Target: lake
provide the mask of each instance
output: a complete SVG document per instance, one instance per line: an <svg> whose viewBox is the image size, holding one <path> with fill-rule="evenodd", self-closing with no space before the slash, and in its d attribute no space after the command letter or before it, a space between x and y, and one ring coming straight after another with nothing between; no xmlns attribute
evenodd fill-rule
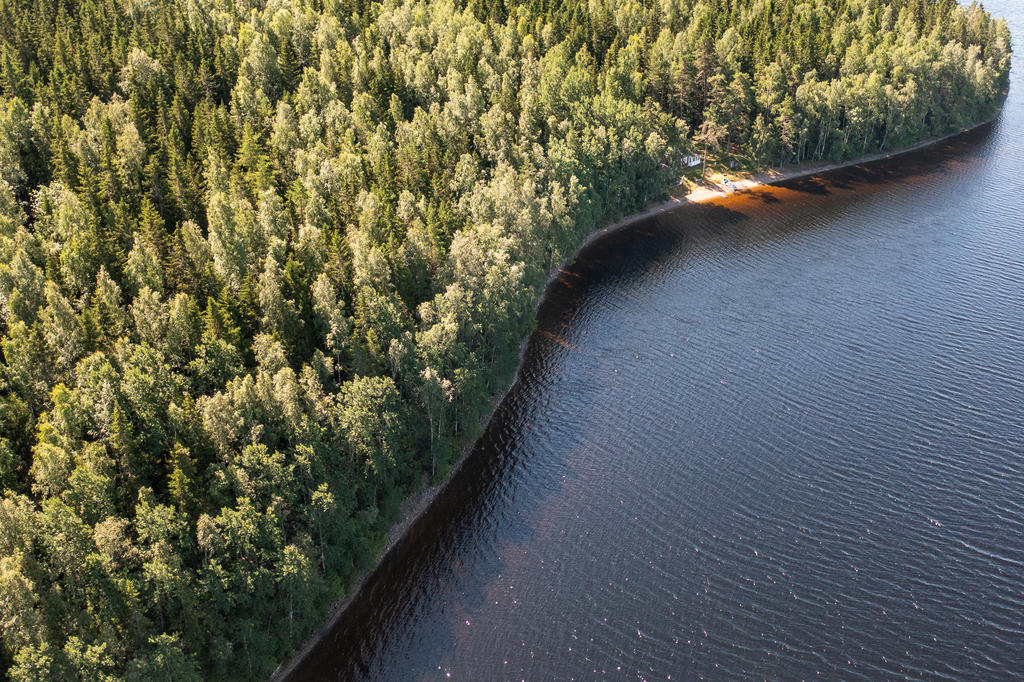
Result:
<svg viewBox="0 0 1024 682"><path fill-rule="evenodd" d="M924 151L678 210L610 233L590 243L549 286L516 383L448 490L386 559L339 623L292 679L439 680L552 680L1006 678L1024 674L1024 216L1024 104L1020 68L1014 68L1010 98L997 122ZM984 5L1024 36L1024 4L1001 0Z"/></svg>

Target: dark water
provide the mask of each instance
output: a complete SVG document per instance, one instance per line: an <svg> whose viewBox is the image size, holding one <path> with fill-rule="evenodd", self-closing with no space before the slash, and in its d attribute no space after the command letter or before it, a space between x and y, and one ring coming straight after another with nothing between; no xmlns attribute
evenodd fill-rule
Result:
<svg viewBox="0 0 1024 682"><path fill-rule="evenodd" d="M387 561L335 632L316 651L295 679L437 680L895 678L997 679L1024 675L1024 139L1024 105L1019 68L1004 113L995 124L923 152L682 211L611 234L587 247L549 290L517 384L448 492ZM1024 3L1002 0L985 7L1011 20L1015 35L1024 35Z"/></svg>

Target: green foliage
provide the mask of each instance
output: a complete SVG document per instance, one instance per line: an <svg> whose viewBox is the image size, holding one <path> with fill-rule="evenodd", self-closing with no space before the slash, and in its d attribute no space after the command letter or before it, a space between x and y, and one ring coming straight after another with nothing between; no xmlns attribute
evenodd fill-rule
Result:
<svg viewBox="0 0 1024 682"><path fill-rule="evenodd" d="M264 678L308 635L380 546L398 498L449 466L508 376L547 275L598 225L642 207L678 179L681 156L706 149L713 158L755 166L851 156L901 146L984 119L999 107L1008 85L1010 39L1005 23L951 0L666 0L662 2L393 0L374 2L151 0L144 2L0 0L0 623L7 676L16 680Z"/></svg>

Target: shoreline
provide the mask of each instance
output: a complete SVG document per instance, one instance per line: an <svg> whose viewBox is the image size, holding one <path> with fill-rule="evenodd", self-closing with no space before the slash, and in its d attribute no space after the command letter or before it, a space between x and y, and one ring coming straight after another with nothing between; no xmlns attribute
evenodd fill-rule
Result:
<svg viewBox="0 0 1024 682"><path fill-rule="evenodd" d="M849 161L833 162L817 162L779 169L771 168L730 181L736 189L731 189L723 183L706 182L681 196L673 196L591 232L561 264L552 270L534 306L535 312L548 287L566 265L574 261L580 251L596 239L621 228L690 205L737 195L762 187L900 156L959 136L995 121L1002 111L1001 107L992 117L950 134L926 138L909 147L887 152L876 152ZM428 485L402 500L400 507L401 519L388 529L385 543L372 565L350 587L347 593L330 607L328 618L288 660L282 662L271 676L271 682L282 682L288 679L320 642L331 632L391 551L405 538L412 525L422 517L461 469L479 440L479 436L463 446L444 478L436 484ZM491 398L489 411L481 418L481 426L486 429L499 406L519 381L519 371L531 333L520 342L518 365L506 388Z"/></svg>
<svg viewBox="0 0 1024 682"><path fill-rule="evenodd" d="M674 196L649 206L644 210L629 215L606 227L597 229L581 243L580 248L598 236L621 227L641 221L690 204L701 203L740 194L760 187L774 185L784 182L892 158L928 147L959 136L995 121L1001 113L1001 108L991 118L947 134L923 139L909 147L891 151L874 152L852 160L836 162L830 161L813 162L779 168L770 167L756 173L729 180L735 187L734 191L723 183L708 181L680 196ZM713 175L723 176L717 172Z"/></svg>

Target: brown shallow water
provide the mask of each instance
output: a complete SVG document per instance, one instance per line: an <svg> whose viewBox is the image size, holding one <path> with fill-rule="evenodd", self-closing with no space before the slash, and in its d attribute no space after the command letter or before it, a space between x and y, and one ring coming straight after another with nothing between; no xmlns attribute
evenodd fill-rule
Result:
<svg viewBox="0 0 1024 682"><path fill-rule="evenodd" d="M547 290L515 385L451 485L375 572L336 627L295 672L294 680L829 678L1010 678L1024 674L1024 178L1021 98L1015 87L998 122L922 152L684 209L607 234L588 245ZM1024 9L1007 0L985 4L1021 35Z"/></svg>

